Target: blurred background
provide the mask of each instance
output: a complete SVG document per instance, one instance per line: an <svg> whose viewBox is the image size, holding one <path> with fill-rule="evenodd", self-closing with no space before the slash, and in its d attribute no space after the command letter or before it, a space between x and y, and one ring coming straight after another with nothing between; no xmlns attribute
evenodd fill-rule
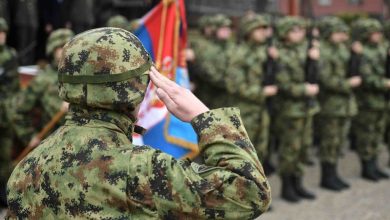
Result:
<svg viewBox="0 0 390 220"><path fill-rule="evenodd" d="M0 17L4 17L7 21L10 27L8 44L17 49L21 65L31 65L45 58L44 50L48 36L53 30L63 27L70 27L76 34L91 28L105 26L110 17L120 14L131 20L139 18L159 2L158 0L11 0L0 0ZM186 5L189 25L193 27L196 23L198 18L202 15L222 13L232 17L239 17L245 14L248 10L260 13L269 13L277 16L286 15L299 15L311 18L319 18L328 15L336 15L341 17L348 23L359 17L374 17L381 20L388 18L390 0L239 0L215 0L211 1L205 0L187 0Z"/></svg>

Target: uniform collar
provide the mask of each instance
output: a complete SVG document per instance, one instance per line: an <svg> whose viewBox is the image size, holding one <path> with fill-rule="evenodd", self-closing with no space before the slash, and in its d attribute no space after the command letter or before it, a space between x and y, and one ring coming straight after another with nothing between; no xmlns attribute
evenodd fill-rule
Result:
<svg viewBox="0 0 390 220"><path fill-rule="evenodd" d="M89 108L80 106L72 103L69 107L69 111L66 118L70 123L74 123L81 126L84 125L100 127L107 127L110 129L117 130L122 133L123 133L127 136L129 140L132 140L132 135L134 131L135 127L134 125L135 119L122 113L110 110Z"/></svg>

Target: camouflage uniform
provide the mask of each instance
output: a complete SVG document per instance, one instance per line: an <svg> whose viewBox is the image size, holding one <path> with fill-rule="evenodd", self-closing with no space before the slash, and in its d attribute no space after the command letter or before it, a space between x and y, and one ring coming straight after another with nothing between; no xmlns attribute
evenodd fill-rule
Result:
<svg viewBox="0 0 390 220"><path fill-rule="evenodd" d="M313 103L309 104L309 98L306 94L305 83L305 70L304 65L307 58L307 51L308 45L303 41L300 43L291 43L285 40L287 33L295 27L305 27L305 23L303 19L295 17L286 17L279 20L277 24L278 33L281 40L279 47L279 51L280 55L279 60L280 69L276 77L276 83L279 89L278 94L275 98L274 106L276 113L277 132L279 136L279 172L282 177L282 197L293 202L297 202L297 197L292 190L288 188L295 178L301 180L303 175L302 162L301 158L303 146L311 144L312 136L312 118L319 110L319 106L315 99L311 99ZM294 190L300 195L299 190ZM314 196L308 196L308 198L314 198ZM291 198L289 193L293 192Z"/></svg>
<svg viewBox="0 0 390 220"><path fill-rule="evenodd" d="M7 103L7 114L18 137L24 145L27 145L33 136L37 134L42 127L48 123L51 119L61 108L62 102L58 95L58 87L57 64L53 58L52 59L52 63L48 65L34 78L26 89L22 91ZM53 57L56 48L61 47L73 36L73 32L67 29L59 29L52 33L49 38L46 50L48 56ZM34 120L32 112L33 109L39 109L41 115L41 119L38 128L34 126Z"/></svg>
<svg viewBox="0 0 390 220"><path fill-rule="evenodd" d="M387 50L387 46L380 43L374 43L369 40L370 35L375 32L381 32L382 28L378 20L370 19L363 19L358 21L354 26L354 28L359 30L360 35L363 46L363 58L360 70L363 80L362 86L358 89L356 93L359 111L358 115L353 121L352 127L353 131L356 136L356 141L358 153L363 165L363 177L367 177L367 173L371 169L380 172L376 166L376 159L379 147L381 146L385 131L387 104L385 98L385 93L389 90L385 83L385 66ZM374 178L371 180L376 180L379 178Z"/></svg>
<svg viewBox="0 0 390 220"><path fill-rule="evenodd" d="M268 47L266 42L261 43L255 42L247 38L253 30L260 27L269 26L269 22L261 15L253 15L255 16L244 17L240 25L240 32L246 40L241 43L230 60L227 68L226 79L227 90L231 94L229 103L231 103L239 107L244 125L261 161L264 159L267 153L267 148L269 133L269 126L270 120L265 101L265 97L263 93L264 69L265 63L267 60L267 51Z"/></svg>
<svg viewBox="0 0 390 220"><path fill-rule="evenodd" d="M188 66L191 82L193 82L196 87L194 91L194 94L207 105L209 102L207 101L210 94L205 82L207 77L201 77L205 75L205 71L202 67L201 63L207 62L204 57L207 50L214 46L212 42L212 38L211 33L206 33L205 28L215 31L212 22L212 16L202 16L198 21L198 32L189 33L189 46L193 51L195 55L195 60L188 62Z"/></svg>
<svg viewBox="0 0 390 220"><path fill-rule="evenodd" d="M199 136L199 146L204 155L206 166L201 166L186 160L177 160L166 154L146 146L136 146L131 143L135 119L132 113L143 99L148 81L148 71L151 65L150 57L137 38L129 32L115 28L101 28L91 30L78 35L65 46L64 57L60 63L59 76L61 98L70 103L70 108L65 125L61 127L17 165L8 183L8 202L10 210L7 216L11 219L21 218L60 219L84 219L88 218L103 219L253 219L266 210L270 201L270 189L262 168L243 126L236 108L222 108L204 113L192 119L192 125Z"/></svg>
<svg viewBox="0 0 390 220"><path fill-rule="evenodd" d="M319 78L321 90L319 94L319 100L321 107L321 111L318 116L318 126L320 142L320 150L319 154L322 164L322 181L321 185L326 188L337 190L348 187L338 176L336 170L338 158L349 132L349 126L351 118L357 114L357 105L353 90L348 81L348 62L350 58L350 52L347 46L344 42L337 43L333 42L330 38L333 33L348 32L348 27L339 19L335 17L327 17L322 19L319 25L322 39L321 44L321 58L320 62L321 70L320 78Z"/></svg>
<svg viewBox="0 0 390 220"><path fill-rule="evenodd" d="M0 45L0 203L4 203L5 199L5 188L7 180L11 172L11 151L12 149L14 132L11 129L5 114L5 108L4 104L6 101L8 99L19 90L19 78L17 70L18 65L17 60L17 55L15 50L5 45ZM7 33L8 31L8 26L4 18L0 18L0 32Z"/></svg>
<svg viewBox="0 0 390 220"><path fill-rule="evenodd" d="M229 57L231 57L235 51L235 43L231 40L220 40L213 36L211 40L205 39L200 39L194 51L196 56L196 75L198 79L197 87L195 93L205 104L211 108L217 108L229 105L228 98L226 95L226 86L224 82L224 77L226 73L226 67L229 62ZM225 16L219 14L211 17L211 23L216 32L216 30L221 27L231 26L231 20Z"/></svg>

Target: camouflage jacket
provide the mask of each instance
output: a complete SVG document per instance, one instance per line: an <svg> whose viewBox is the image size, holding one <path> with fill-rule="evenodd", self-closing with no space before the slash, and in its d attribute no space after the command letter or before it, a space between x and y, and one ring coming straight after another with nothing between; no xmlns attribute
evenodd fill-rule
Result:
<svg viewBox="0 0 390 220"><path fill-rule="evenodd" d="M27 145L32 137L42 129L60 109L63 101L58 97L58 80L57 71L55 71L51 65L49 65L34 78L26 89L21 91L14 97L7 102L7 114L17 135L24 144ZM41 119L37 127L35 127L34 118L33 109L38 109L40 112Z"/></svg>
<svg viewBox="0 0 390 220"><path fill-rule="evenodd" d="M267 209L270 203L270 187L251 143L242 124L238 110L233 108L225 108L209 111L194 118L192 124L199 137L199 147L207 164L202 166L186 160L177 160L166 154L146 146L133 146L130 139L133 129L133 121L125 115L113 111L86 109L71 105L65 125L61 127L17 165L8 182L7 194L9 208L8 219L33 219L254 219Z"/></svg>
<svg viewBox="0 0 390 220"><path fill-rule="evenodd" d="M309 105L309 98L306 94L305 89L305 65L307 57L307 49L308 47L306 43L298 44L292 44L282 43L279 48L279 71L276 77L276 83L279 89L278 94L275 98L274 106L278 115L288 117L304 117L313 115L319 111L319 106L317 101L313 97L314 105Z"/></svg>
<svg viewBox="0 0 390 220"><path fill-rule="evenodd" d="M321 71L319 79L320 85L319 101L321 106L321 110L320 114L326 116L349 117L353 116L357 114L357 105L353 90L350 86L347 80L347 67L350 56L350 52L345 44L335 44L324 40L321 44L321 54L320 63Z"/></svg>
<svg viewBox="0 0 390 220"><path fill-rule="evenodd" d="M386 109L387 103L386 105L385 94L387 90L385 83L385 68L387 48L387 44L371 44L367 43L364 44L362 64L360 70L363 80L362 86L358 89L356 93L359 109L371 110L378 111L382 111Z"/></svg>
<svg viewBox="0 0 390 220"><path fill-rule="evenodd" d="M228 92L235 96L238 102L242 102L251 103L260 106L264 105L265 98L263 94L263 85L262 87L264 76L264 64L267 60L267 45L263 44L256 44L248 42L243 43L235 49L226 71L227 71L226 78L225 77Z"/></svg>
<svg viewBox="0 0 390 220"><path fill-rule="evenodd" d="M18 67L17 59L17 55L15 50L6 46L0 46L0 101L8 97L12 94L13 94L19 90L19 77L17 69Z"/></svg>
<svg viewBox="0 0 390 220"><path fill-rule="evenodd" d="M201 39L198 45L194 51L196 56L195 65L196 65L195 72L198 82L197 87L195 92L201 99L205 104L211 108L216 108L228 105L228 100L226 94L226 87L225 83L226 67L228 65L231 54L234 50L235 46L233 41L222 42L213 40Z"/></svg>

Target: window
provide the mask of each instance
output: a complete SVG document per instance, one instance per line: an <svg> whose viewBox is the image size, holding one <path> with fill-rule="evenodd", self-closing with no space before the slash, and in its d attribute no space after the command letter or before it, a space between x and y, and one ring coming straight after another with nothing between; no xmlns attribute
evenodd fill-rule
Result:
<svg viewBox="0 0 390 220"><path fill-rule="evenodd" d="M322 6L328 6L332 4L332 0L318 0L318 4Z"/></svg>

